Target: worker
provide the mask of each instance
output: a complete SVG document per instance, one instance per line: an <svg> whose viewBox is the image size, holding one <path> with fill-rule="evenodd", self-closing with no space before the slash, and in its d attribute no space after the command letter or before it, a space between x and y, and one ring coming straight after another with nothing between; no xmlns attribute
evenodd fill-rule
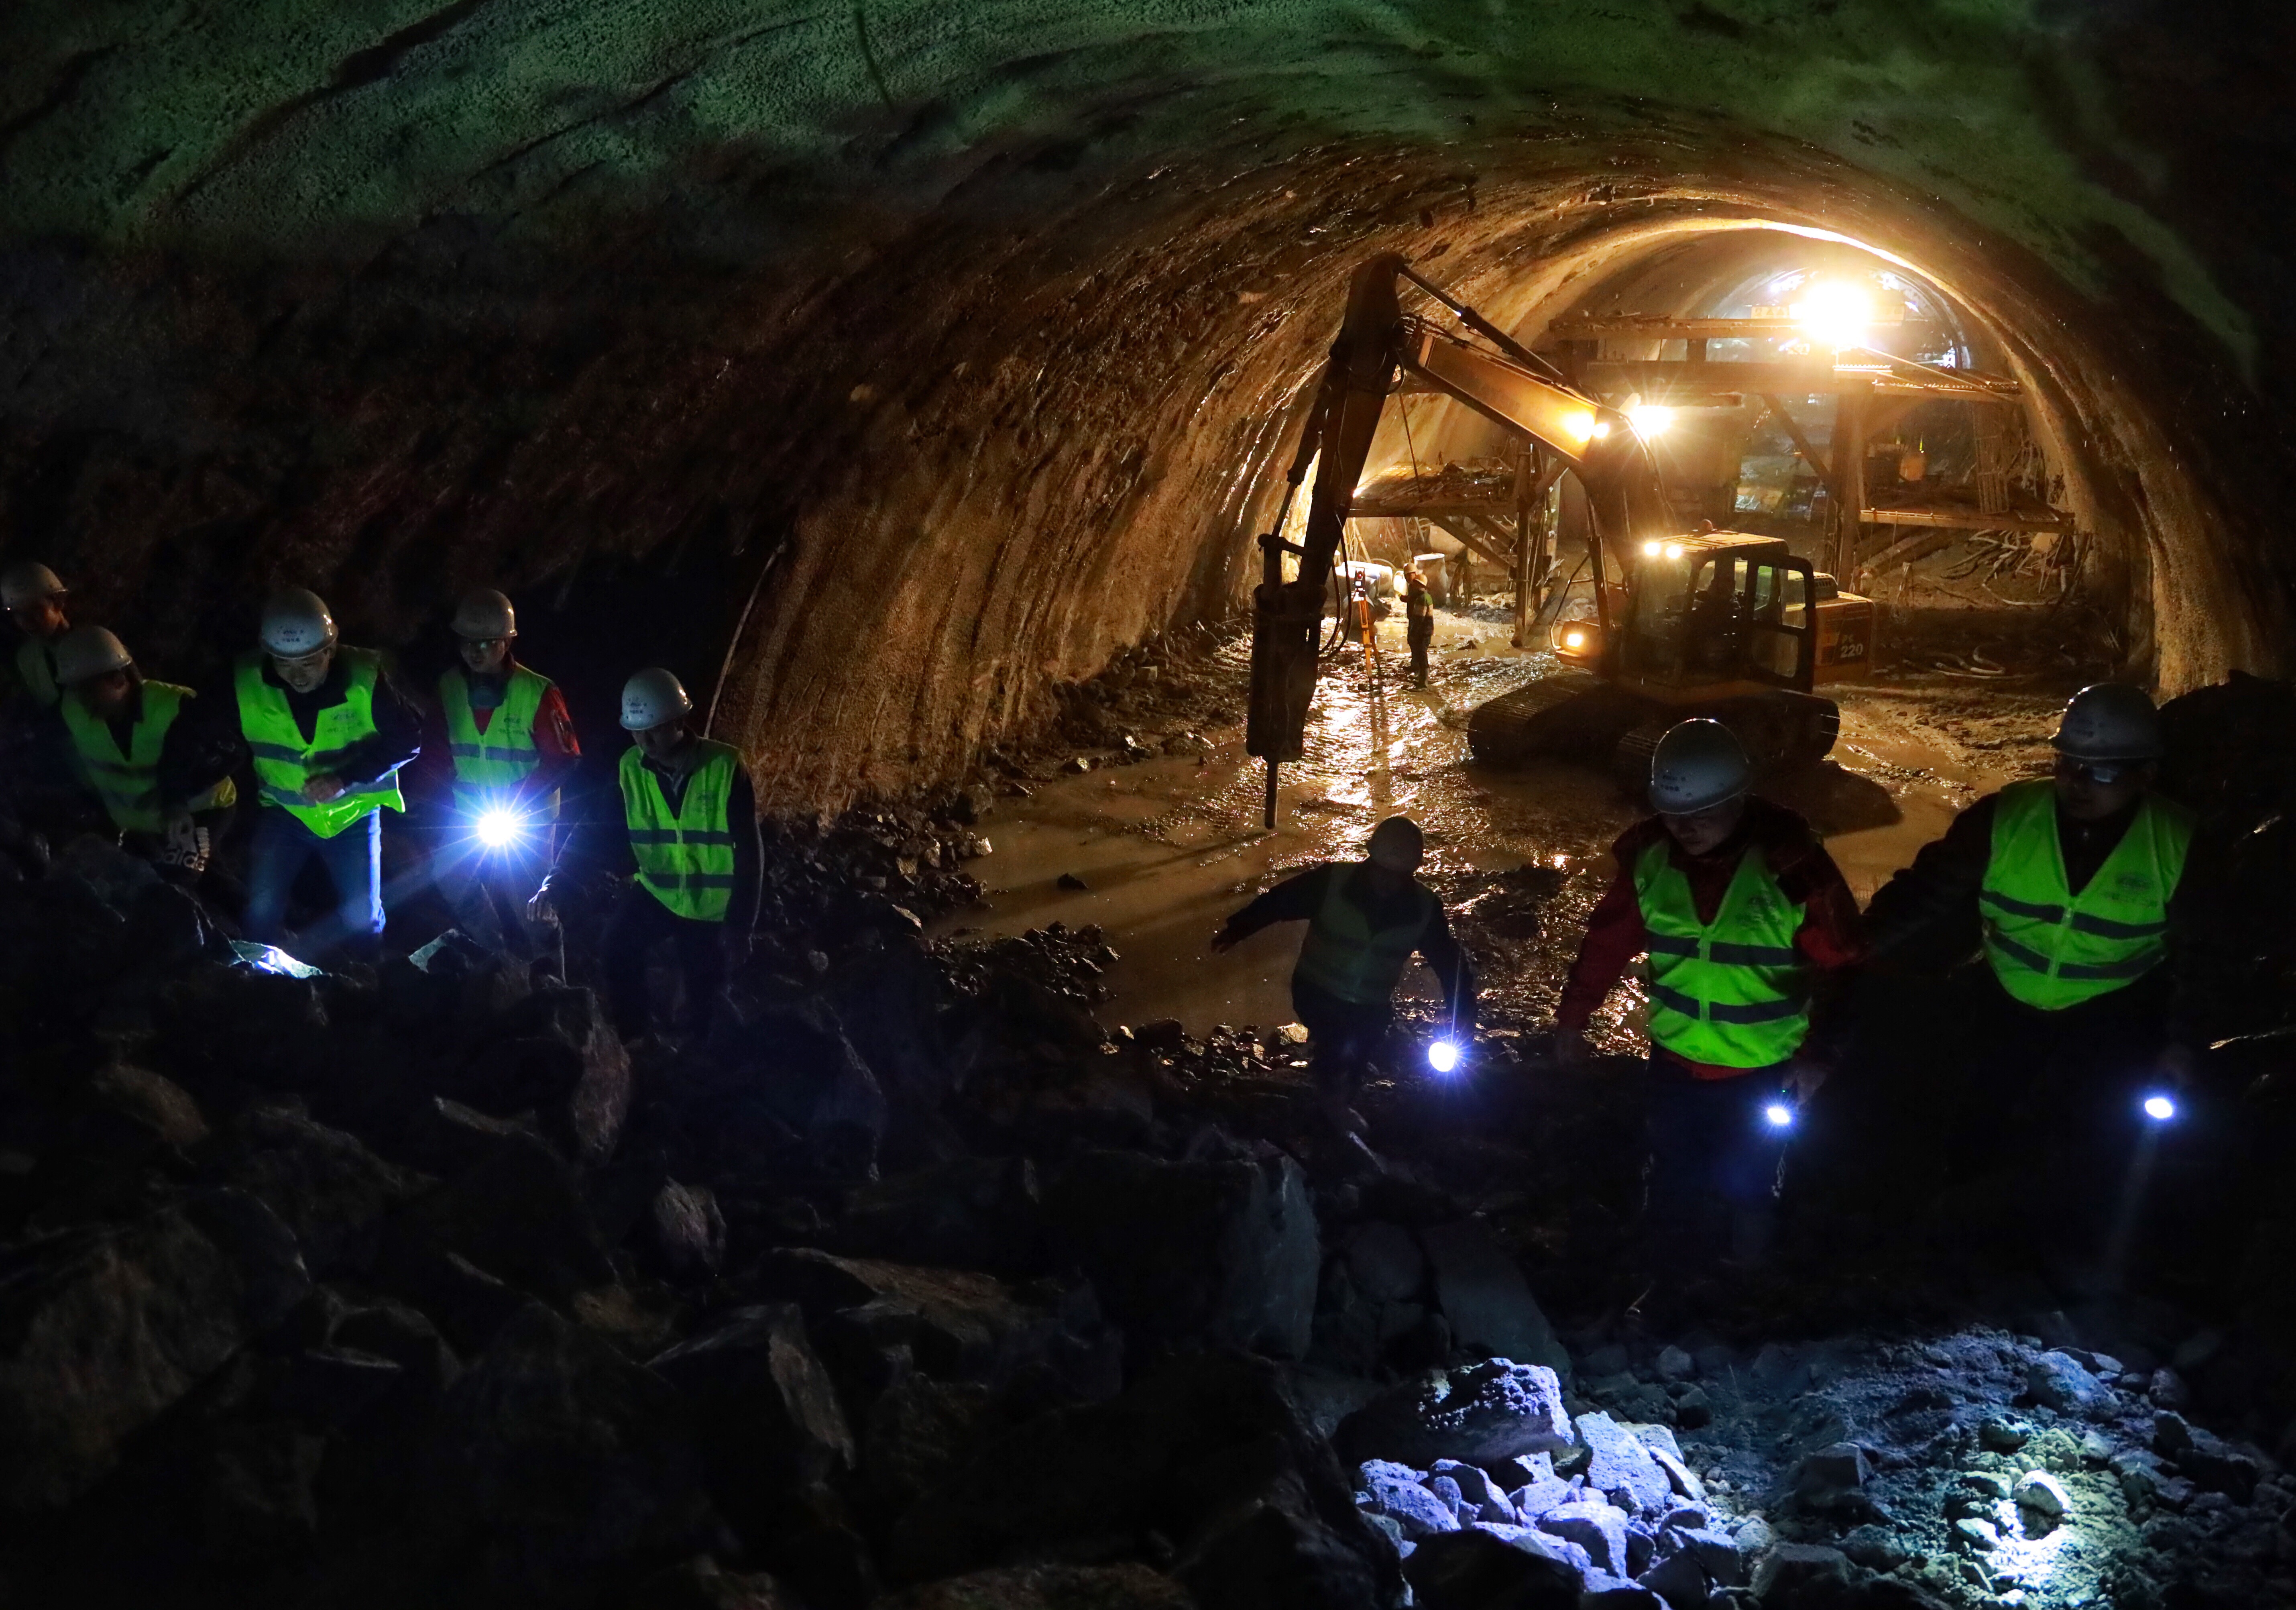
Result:
<svg viewBox="0 0 2296 1610"><path fill-rule="evenodd" d="M1396 815L1376 825L1361 862L1325 862L1285 879L1229 916L1210 944L1219 954L1273 923L1304 919L1308 925L1290 982L1294 1012L1309 1034L1310 1073L1324 1115L1338 1132L1355 1135L1365 1127L1352 1104L1372 1064L1385 1047L1393 1015L1392 993L1414 952L1431 968L1445 990L1447 1020L1456 1038L1472 1034L1475 1006L1472 965L1452 933L1441 901L1414 876L1424 855L1423 834L1411 818Z"/></svg>
<svg viewBox="0 0 2296 1610"><path fill-rule="evenodd" d="M1414 563L1405 571L1407 641L1411 654L1411 669L1414 686L1423 689L1429 682L1429 653L1434 632L1435 620L1433 596L1424 572Z"/></svg>
<svg viewBox="0 0 2296 1610"><path fill-rule="evenodd" d="M236 786L228 776L189 799L169 798L160 785L160 763L166 738L194 696L189 687L145 678L119 637L102 627L84 626L68 630L55 647L52 661L61 692L54 716L74 776L127 846L174 880L193 883L209 867L214 845L227 826L236 801Z"/></svg>
<svg viewBox="0 0 2296 1610"><path fill-rule="evenodd" d="M693 1031L704 1033L713 1017L727 966L747 959L759 906L762 858L754 792L737 749L691 732L692 701L677 678L666 669L648 668L632 675L622 692L621 725L634 737L618 768L624 817L618 830L577 834L529 906L529 919L542 924L560 921L559 889L573 860L598 869L636 869L634 880L619 892L608 921L602 950L610 1005L618 1030L627 1040L647 1035L653 1026L647 982L648 954L661 939L673 941L684 979Z"/></svg>
<svg viewBox="0 0 2296 1610"><path fill-rule="evenodd" d="M4 604L20 638L12 656L15 695L34 711L53 709L60 694L53 654L70 626L66 605L67 589L53 570L41 563L20 561L0 571L0 604Z"/></svg>
<svg viewBox="0 0 2296 1610"><path fill-rule="evenodd" d="M1649 969L1649 1244L1655 1264L1685 1274L1723 1249L1749 1267L1766 1259L1774 1230L1773 1202L1785 1142L1797 1110L1826 1078L1832 1047L1811 1036L1816 1012L1861 956L1857 904L1835 864L1808 824L1792 811L1750 793L1751 764L1740 740L1719 721L1693 719L1667 730L1652 753L1648 795L1655 814L1628 829L1611 846L1619 870L1595 909L1557 1005L1555 1053L1564 1068L1584 1067L1592 1056L1586 1032L1593 1015L1635 955L1647 954Z"/></svg>
<svg viewBox="0 0 2296 1610"><path fill-rule="evenodd" d="M1967 1036L1966 1055L1923 1059L1936 1111L1964 1116L1946 1138L1949 1173L1966 1179L2013 1159L2021 1176L2049 1172L2068 1209L2103 1211L2095 1193L2118 1178L2135 1142L2143 1096L2156 1081L2172 1088L2188 1084L2195 1064L2193 1035L2184 1020L2180 898L2194 825L2190 813L2152 790L2165 741L2160 714L2142 689L2110 683L2084 687L2064 706L2054 737L2052 776L2015 783L1974 802L1873 898L1866 918L1877 965L1918 969L1980 955L1955 972L1949 1012L1932 1015Z"/></svg>
<svg viewBox="0 0 2296 1610"><path fill-rule="evenodd" d="M1367 664L1374 656L1375 646L1375 617L1366 579L1359 575L1354 579L1347 615L1347 635L1360 645Z"/></svg>
<svg viewBox="0 0 2296 1610"><path fill-rule="evenodd" d="M563 695L552 681L518 661L512 652L517 631L512 603L500 591L479 588L462 598L451 622L461 661L440 675L438 686L452 778L451 827L434 861L435 880L465 934L517 956L533 956L536 938L524 918L527 900L554 861L562 791L580 763L578 745Z"/></svg>
<svg viewBox="0 0 2296 1610"><path fill-rule="evenodd" d="M291 587L271 595L261 613L258 652L240 657L226 683L196 699L168 733L160 759L162 795L190 798L245 766L252 768L259 804L249 854L246 937L293 949L307 960L319 961L339 952L360 961L377 961L385 917L381 879L381 810L404 810L398 774L421 752L420 714L387 674L378 652L342 645L327 604L307 589ZM291 942L287 922L290 896L298 875L313 859L323 863L334 886L338 910L328 922Z"/></svg>

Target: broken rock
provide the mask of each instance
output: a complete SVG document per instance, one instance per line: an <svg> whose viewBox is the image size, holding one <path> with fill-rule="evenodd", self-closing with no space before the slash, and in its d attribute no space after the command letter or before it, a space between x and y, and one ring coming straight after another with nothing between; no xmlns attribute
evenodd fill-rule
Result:
<svg viewBox="0 0 2296 1610"><path fill-rule="evenodd" d="M1320 1258L1316 1225L1301 1171L1289 1156L1214 1162L1168 1162L1130 1152L1096 1151L1080 1154L1049 1184L1045 1213L1056 1257L1086 1271L1111 1318L1143 1337L1242 1348L1291 1359L1305 1356L1311 1339Z"/></svg>
<svg viewBox="0 0 2296 1610"><path fill-rule="evenodd" d="M2041 1354L2028 1368L2027 1385L2035 1401L2062 1414L2084 1415L2112 1411L2114 1401L2112 1392L2066 1352L2054 1351Z"/></svg>
<svg viewBox="0 0 2296 1610"><path fill-rule="evenodd" d="M1385 1392L1340 1425L1336 1441L1344 1457L1354 1459L1388 1458L1425 1469L1444 1458L1485 1467L1511 1457L1555 1451L1574 1445L1556 1374L1546 1367L1494 1359L1451 1372L1434 1371Z"/></svg>
<svg viewBox="0 0 2296 1610"><path fill-rule="evenodd" d="M250 1337L284 1315L303 1295L308 1281L292 1236L267 1207L241 1192L218 1191L162 1208L123 1224L94 1227L9 1253L0 1262L0 1507L26 1510L67 1503L109 1469L122 1442L190 1391Z"/></svg>
<svg viewBox="0 0 2296 1610"><path fill-rule="evenodd" d="M654 1358L651 1370L676 1386L696 1406L710 1488L731 1519L752 1532L767 1520L778 1499L851 1468L855 1444L828 1374L812 1350L797 1307L778 1303L736 1310L723 1324Z"/></svg>
<svg viewBox="0 0 2296 1610"><path fill-rule="evenodd" d="M1423 1540L1403 1566L1417 1602L1431 1610L1487 1610L1502 1606L1507 1610L1576 1610L1580 1599L1581 1576L1570 1565L1514 1545L1490 1532L1475 1528Z"/></svg>
<svg viewBox="0 0 2296 1610"><path fill-rule="evenodd" d="M1546 1367L1560 1374L1570 1368L1570 1360L1529 1289L1519 1267L1479 1219L1423 1229L1421 1238L1431 1267L1436 1302L1450 1322L1455 1343L1464 1350Z"/></svg>
<svg viewBox="0 0 2296 1610"><path fill-rule="evenodd" d="M1591 1457L1586 1477L1588 1490L1603 1494L1630 1515L1663 1515L1674 1496L1672 1483L1642 1440L1599 1412L1579 1415L1575 1422L1579 1439L1587 1448Z"/></svg>

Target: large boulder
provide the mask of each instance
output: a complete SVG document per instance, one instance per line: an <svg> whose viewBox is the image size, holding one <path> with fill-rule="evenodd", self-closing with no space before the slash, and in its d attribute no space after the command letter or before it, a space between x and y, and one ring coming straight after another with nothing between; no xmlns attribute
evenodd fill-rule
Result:
<svg viewBox="0 0 2296 1610"><path fill-rule="evenodd" d="M1102 1373L1096 1361L1070 1359L1078 1347L1091 1351L1093 1339L1074 1335L1069 1314L1024 1299L1008 1284L982 1273L840 1257L816 1249L778 1249L762 1260L755 1273L759 1291L800 1303L829 1347L905 1346L917 1367L940 1377L1002 1380L1052 1354L1062 1362L1082 1362L1089 1373Z"/></svg>
<svg viewBox="0 0 2296 1610"><path fill-rule="evenodd" d="M517 1289L555 1302L565 1302L578 1290L613 1284L617 1274L596 1234L568 1165L537 1137L512 1131L492 1136L470 1167L442 1187L414 1201L394 1216L387 1228L381 1264L420 1302L422 1294L410 1286L417 1271L428 1269L445 1255L454 1254Z"/></svg>
<svg viewBox="0 0 2296 1610"><path fill-rule="evenodd" d="M1343 1457L1354 1462L1382 1458L1425 1469L1439 1459L1454 1459L1484 1468L1512 1457L1558 1451L1576 1442L1555 1372L1546 1367L1493 1359L1454 1371L1433 1370L1390 1390L1341 1423L1334 1441Z"/></svg>
<svg viewBox="0 0 2296 1610"><path fill-rule="evenodd" d="M1094 1151L1073 1159L1052 1181L1046 1194L1046 1217L1056 1258L1084 1269L1111 1316L1134 1335L1157 1340L1243 1348L1292 1359L1305 1356L1311 1339L1320 1259L1316 1226L1301 1171L1290 1157L1171 1162L1129 1152Z"/></svg>
<svg viewBox="0 0 2296 1610"><path fill-rule="evenodd" d="M1591 1455L1586 1475L1587 1490L1600 1493L1630 1516L1657 1516L1671 1509L1675 1491L1669 1475L1644 1441L1602 1412L1578 1415L1575 1423L1578 1437Z"/></svg>
<svg viewBox="0 0 2296 1610"><path fill-rule="evenodd" d="M185 1199L120 1224L90 1228L11 1253L0 1265L0 1506L20 1509L63 1504L84 1491L111 1466L123 1441L184 1396L251 1337L278 1320L302 1297L309 1283L292 1234L266 1205L242 1192L217 1191Z"/></svg>
<svg viewBox="0 0 2296 1610"><path fill-rule="evenodd" d="M739 1309L712 1329L653 1358L649 1368L683 1391L698 1409L710 1488L728 1518L749 1532L759 1529L783 1497L847 1472L855 1462L855 1443L828 1373L812 1350L800 1312L793 1304L774 1304Z"/></svg>
<svg viewBox="0 0 2296 1610"><path fill-rule="evenodd" d="M215 1134L198 1159L205 1178L247 1192L269 1205L294 1234L306 1264L315 1276L363 1271L372 1264L385 1217L392 1208L415 1195L427 1181L378 1157L352 1135L319 1124L295 1112L266 1108L248 1112Z"/></svg>
<svg viewBox="0 0 2296 1610"><path fill-rule="evenodd" d="M693 1407L679 1391L655 1374L619 1356L603 1340L537 1303L529 1303L445 1395L422 1460L412 1536L471 1604L584 1605L594 1601L610 1568L645 1558L677 1557L708 1547L720 1526L705 1495Z"/></svg>
<svg viewBox="0 0 2296 1610"><path fill-rule="evenodd" d="M836 1250L859 1256L1021 1275L1040 1272L1045 1266L1040 1193L1035 1165L1025 1157L965 1159L865 1185L852 1194L835 1226Z"/></svg>
<svg viewBox="0 0 2296 1610"><path fill-rule="evenodd" d="M1128 1564L1101 1566L1041 1565L992 1569L916 1587L876 1600L870 1610L1198 1610L1197 1604L1184 1587L1143 1565Z"/></svg>
<svg viewBox="0 0 2296 1610"><path fill-rule="evenodd" d="M544 1133L570 1156L586 1163L601 1162L615 1150L630 1104L632 1085L629 1057L593 991L584 988L559 987L540 990L515 1004L501 1021L509 1036L485 1047L476 1064L485 1076L472 1090L476 1104L495 1113L535 1113Z"/></svg>
<svg viewBox="0 0 2296 1610"><path fill-rule="evenodd" d="M1531 1294L1518 1264L1497 1242L1481 1220L1467 1220L1423 1229L1419 1235L1432 1272L1435 1301L1449 1322L1454 1343L1463 1351L1548 1367L1562 1376L1570 1373L1570 1360Z"/></svg>
<svg viewBox="0 0 2296 1610"><path fill-rule="evenodd" d="M951 1575L1009 1558L1093 1550L1104 1557L1136 1552L1156 1533L1177 1549L1176 1574L1204 1610L1249 1606L1346 1610L1390 1603L1398 1586L1393 1553L1357 1511L1329 1447L1303 1424L1273 1366L1234 1354L1174 1359L1111 1401L1050 1411L993 1439L912 1506L892 1530L889 1568L911 1581Z"/></svg>
<svg viewBox="0 0 2296 1610"><path fill-rule="evenodd" d="M1583 1579L1572 1565L1515 1544L1489 1530L1472 1528L1423 1540L1402 1568L1418 1603L1431 1610L1578 1610Z"/></svg>

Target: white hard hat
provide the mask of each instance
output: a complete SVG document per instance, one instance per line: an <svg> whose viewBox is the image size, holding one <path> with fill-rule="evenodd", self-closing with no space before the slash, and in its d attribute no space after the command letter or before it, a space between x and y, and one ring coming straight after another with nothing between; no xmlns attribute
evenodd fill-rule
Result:
<svg viewBox="0 0 2296 1610"><path fill-rule="evenodd" d="M2067 702L2052 744L2058 752L2074 760L2102 761L2144 761L2161 759L2166 748L2161 718L2150 697L2143 690L2125 685L2101 682L2080 690Z"/></svg>
<svg viewBox="0 0 2296 1610"><path fill-rule="evenodd" d="M1649 794L1652 809L1664 815L1688 815L1725 803L1744 793L1750 784L1751 767L1742 743L1726 726L1712 719L1695 719L1678 723L1665 733L1652 751Z"/></svg>
<svg viewBox="0 0 2296 1610"><path fill-rule="evenodd" d="M482 588L465 595L458 604L451 627L455 635L468 640L509 639L516 636L515 614L510 599L499 590Z"/></svg>
<svg viewBox="0 0 2296 1610"><path fill-rule="evenodd" d="M1407 817L1397 816L1383 819L1375 826L1368 843L1367 857L1374 865L1404 874L1414 873L1423 858L1423 834L1416 823Z"/></svg>
<svg viewBox="0 0 2296 1610"><path fill-rule="evenodd" d="M0 571L0 606L12 610L26 606L42 598L64 595L67 590L62 581L49 567L35 562L19 562Z"/></svg>
<svg viewBox="0 0 2296 1610"><path fill-rule="evenodd" d="M117 637L108 629L95 626L82 626L68 631L57 645L53 653L56 681L70 685L133 666L133 659Z"/></svg>
<svg viewBox="0 0 2296 1610"><path fill-rule="evenodd" d="M267 599L262 613L259 635L264 648L283 659L294 659L332 646L338 640L337 628L324 602L310 590L291 587L275 592Z"/></svg>
<svg viewBox="0 0 2296 1610"><path fill-rule="evenodd" d="M637 731L658 727L688 715L693 708L691 699L676 677L667 669L657 667L641 669L628 678L622 694L620 724L626 730Z"/></svg>

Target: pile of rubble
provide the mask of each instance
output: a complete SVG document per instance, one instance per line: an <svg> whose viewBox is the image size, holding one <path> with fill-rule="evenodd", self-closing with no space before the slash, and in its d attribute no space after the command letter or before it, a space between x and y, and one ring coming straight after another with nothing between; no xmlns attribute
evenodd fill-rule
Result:
<svg viewBox="0 0 2296 1610"><path fill-rule="evenodd" d="M960 866L982 801L920 802L772 830L767 941L707 1033L623 1045L589 991L455 941L378 971L308 973L234 945L188 898L91 841L0 891L0 1604L883 1607L889 1610L2073 1607L2296 1603L2295 1486L2266 1452L2210 1433L2267 1401L2254 1348L2161 1318L2149 1352L2080 1330L2047 1302L1977 1304L1882 1333L1861 1287L1824 1266L1735 1292L1664 1335L1620 1296L1635 1157L1631 1086L1606 1076L1578 1089L1543 1071L1525 1027L1500 1022L1471 1079L1447 1086L1387 1079L1365 1094L1376 1156L1316 1127L1297 1035L1107 1026L1095 1017L1108 946L1090 929L926 942L920 924L971 892ZM1530 944L1552 875L1482 879L1464 922L1493 943ZM2252 1331L2286 1275L2265 1266L2226 1318ZM1973 1316L2038 1310L2037 1331L1987 1329Z"/></svg>

